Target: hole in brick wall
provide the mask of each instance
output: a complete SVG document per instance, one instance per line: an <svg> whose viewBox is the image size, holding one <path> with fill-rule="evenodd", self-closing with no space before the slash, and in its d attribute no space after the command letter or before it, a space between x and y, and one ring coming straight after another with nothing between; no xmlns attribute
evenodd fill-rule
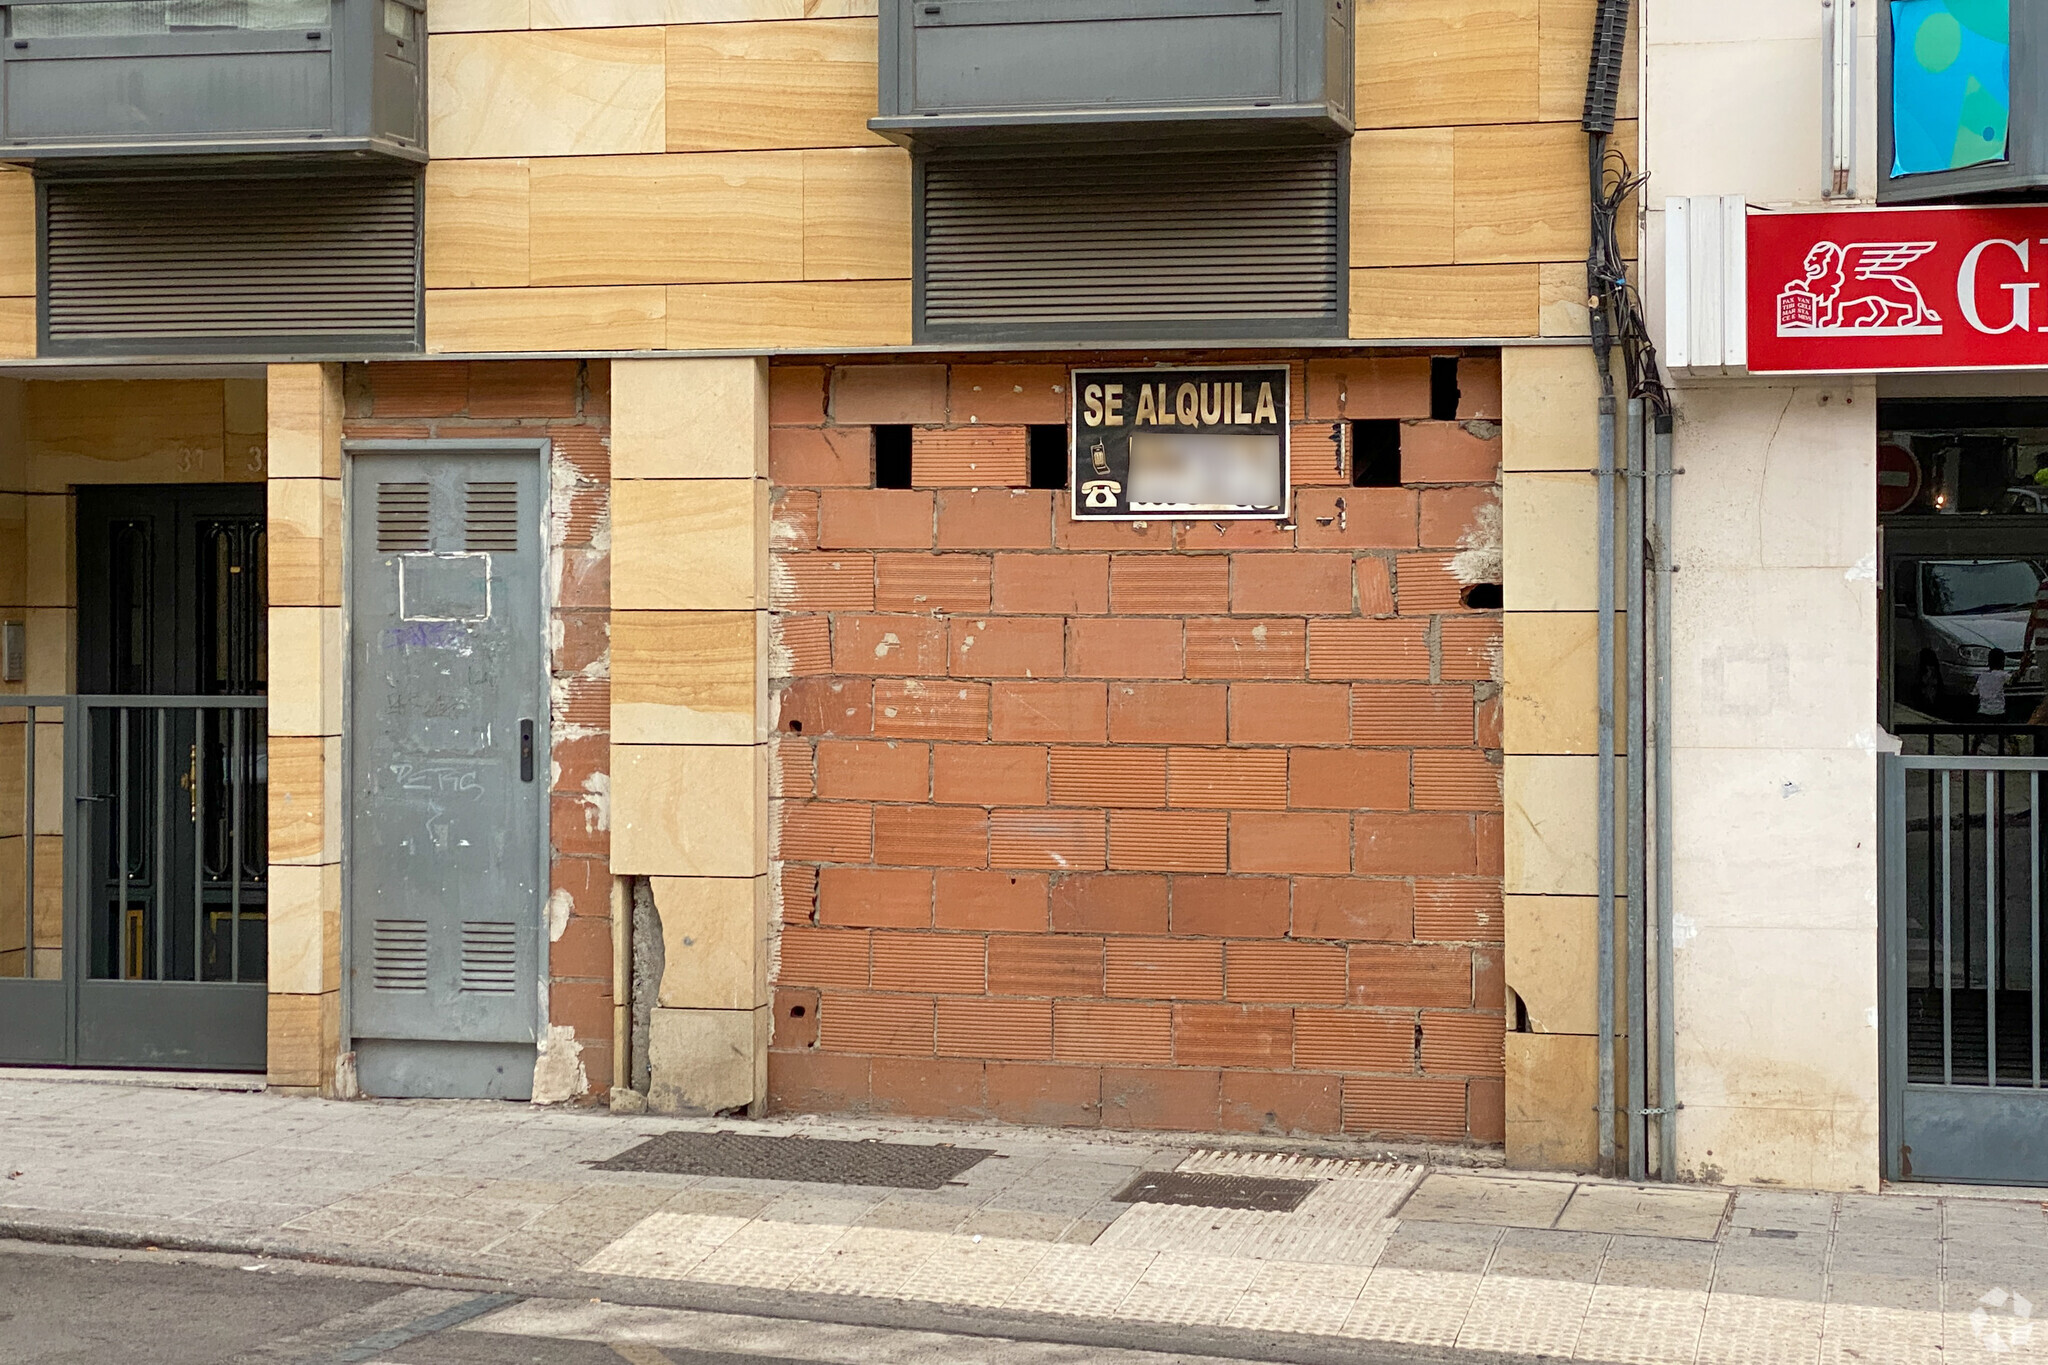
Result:
<svg viewBox="0 0 2048 1365"><path fill-rule="evenodd" d="M873 428L874 466L874 487L890 489L909 489L912 485L912 445L911 428L907 425L878 425Z"/></svg>
<svg viewBox="0 0 2048 1365"><path fill-rule="evenodd" d="M800 1018L805 1017L806 1011L806 1007L801 1004L791 1005L789 1012L791 1018Z"/></svg>
<svg viewBox="0 0 2048 1365"><path fill-rule="evenodd" d="M1352 485L1362 487L1397 487L1401 481L1400 458L1401 422L1391 419L1371 419L1352 421Z"/></svg>
<svg viewBox="0 0 2048 1365"><path fill-rule="evenodd" d="M1441 421L1451 421L1457 418L1460 398L1457 357L1431 357L1431 419Z"/></svg>
<svg viewBox="0 0 2048 1365"><path fill-rule="evenodd" d="M1033 424L1028 429L1029 487L1035 489L1065 489L1068 485L1068 444L1067 427L1056 424Z"/></svg>
<svg viewBox="0 0 2048 1365"><path fill-rule="evenodd" d="M1460 597L1464 607L1476 610L1497 610L1503 607L1503 590L1501 584L1479 583L1466 586L1461 590Z"/></svg>

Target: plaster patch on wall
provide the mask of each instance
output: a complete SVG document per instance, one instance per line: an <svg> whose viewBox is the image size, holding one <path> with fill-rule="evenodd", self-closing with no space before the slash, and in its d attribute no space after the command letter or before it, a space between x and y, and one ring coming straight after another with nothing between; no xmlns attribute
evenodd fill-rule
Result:
<svg viewBox="0 0 2048 1365"><path fill-rule="evenodd" d="M1672 916L1672 939L1674 948L1682 948L1698 937L1699 927L1697 920L1675 912Z"/></svg>
<svg viewBox="0 0 2048 1365"><path fill-rule="evenodd" d="M605 772L593 772L586 780L584 787L586 795L582 800L586 813L586 820L591 822L588 827L594 832L604 832L609 830L609 774Z"/></svg>
<svg viewBox="0 0 2048 1365"><path fill-rule="evenodd" d="M798 551L807 548L806 540L801 525L775 516L770 522L770 549L776 551ZM779 580L775 575L778 566L771 563L771 585L777 586L786 581L787 570L781 570L785 577Z"/></svg>
<svg viewBox="0 0 2048 1365"><path fill-rule="evenodd" d="M559 1104L581 1096L589 1089L589 1082L581 1057L582 1046L571 1026L550 1024L539 1046L533 1081L532 1102L536 1104Z"/></svg>
<svg viewBox="0 0 2048 1365"><path fill-rule="evenodd" d="M1501 583L1503 556L1502 552L1503 524L1501 504L1496 501L1480 505L1459 539L1460 552L1451 559L1448 567L1452 576L1465 586L1481 583Z"/></svg>
<svg viewBox="0 0 2048 1365"><path fill-rule="evenodd" d="M784 560L770 558L769 570L770 600L778 604L793 600L797 594L794 575ZM784 548L773 546L774 533L771 529L771 548ZM786 548L802 548L794 545Z"/></svg>
<svg viewBox="0 0 2048 1365"><path fill-rule="evenodd" d="M555 888L549 895L546 906L550 942L559 941L567 926L573 909L573 895L567 888Z"/></svg>
<svg viewBox="0 0 2048 1365"><path fill-rule="evenodd" d="M353 1049L342 1052L336 1059L334 1075L334 1099L351 1100L360 1098L360 1088L358 1079L356 1053Z"/></svg>
<svg viewBox="0 0 2048 1365"><path fill-rule="evenodd" d="M1876 582L1877 577L1876 566L1876 554L1874 550L1865 554L1845 571L1844 577L1847 582Z"/></svg>
<svg viewBox="0 0 2048 1365"><path fill-rule="evenodd" d="M1727 646L1702 657L1699 666L1700 693L1706 709L1723 714L1751 715L1780 708L1789 702L1791 662L1785 645L1768 641Z"/></svg>

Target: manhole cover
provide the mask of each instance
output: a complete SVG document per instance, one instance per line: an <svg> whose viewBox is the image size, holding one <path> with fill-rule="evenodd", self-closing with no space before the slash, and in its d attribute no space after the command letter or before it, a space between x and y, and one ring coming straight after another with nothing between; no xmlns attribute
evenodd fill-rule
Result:
<svg viewBox="0 0 2048 1365"><path fill-rule="evenodd" d="M1115 1201L1129 1203L1153 1203L1225 1209L1293 1211L1320 1182L1316 1181L1178 1172L1142 1172L1112 1197Z"/></svg>
<svg viewBox="0 0 2048 1365"><path fill-rule="evenodd" d="M603 1170L915 1189L936 1189L993 1154L992 1150L924 1145L754 1136L723 1133L676 1132L661 1134L592 1167Z"/></svg>

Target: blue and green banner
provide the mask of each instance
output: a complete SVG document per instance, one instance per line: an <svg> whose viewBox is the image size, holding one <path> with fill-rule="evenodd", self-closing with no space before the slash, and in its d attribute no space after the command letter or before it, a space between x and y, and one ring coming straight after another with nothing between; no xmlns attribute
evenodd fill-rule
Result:
<svg viewBox="0 0 2048 1365"><path fill-rule="evenodd" d="M1891 0L1893 176L1959 169L2006 160L2011 86L2010 0Z"/></svg>

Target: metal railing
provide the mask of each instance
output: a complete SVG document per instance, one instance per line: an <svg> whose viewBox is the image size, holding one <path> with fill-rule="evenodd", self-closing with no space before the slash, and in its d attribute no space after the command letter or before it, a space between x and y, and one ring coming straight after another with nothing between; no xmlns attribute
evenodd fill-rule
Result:
<svg viewBox="0 0 2048 1365"><path fill-rule="evenodd" d="M1970 755L1908 755L1900 757L1900 789L1888 816L1903 853L1901 940L1891 946L1893 970L1903 974L1905 1081L1918 1087L2043 1088L2042 945L2043 827L2041 801L2048 759Z"/></svg>
<svg viewBox="0 0 2048 1365"><path fill-rule="evenodd" d="M260 696L0 696L0 979L53 979L68 975L111 980L202 983L263 981L267 974L267 701ZM19 808L10 801L8 749L19 731Z"/></svg>

